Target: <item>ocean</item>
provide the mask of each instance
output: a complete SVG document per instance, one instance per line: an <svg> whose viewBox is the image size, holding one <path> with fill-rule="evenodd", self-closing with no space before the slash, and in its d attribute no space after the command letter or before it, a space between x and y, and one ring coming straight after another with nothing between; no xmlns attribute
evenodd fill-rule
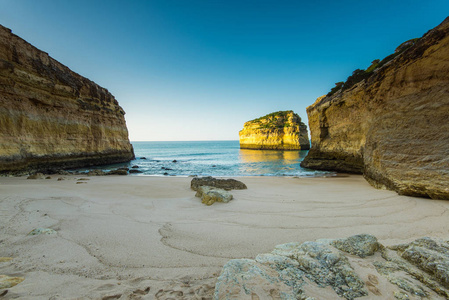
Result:
<svg viewBox="0 0 449 300"><path fill-rule="evenodd" d="M174 141L172 142L132 142L136 158L127 164L119 164L103 167L103 169L138 166L137 170L143 172L135 175L174 176L188 176L192 175L205 176L221 176L225 177L236 176L320 176L330 173L301 168L300 163L309 151L286 151L264 150L248 150L239 148L239 141L190 141L186 142Z"/></svg>

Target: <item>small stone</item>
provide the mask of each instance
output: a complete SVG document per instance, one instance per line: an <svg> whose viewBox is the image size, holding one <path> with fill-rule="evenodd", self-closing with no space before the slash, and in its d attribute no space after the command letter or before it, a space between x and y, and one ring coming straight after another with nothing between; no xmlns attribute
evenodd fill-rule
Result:
<svg viewBox="0 0 449 300"><path fill-rule="evenodd" d="M59 181L65 180L65 178L61 177L60 177L56 180Z"/></svg>
<svg viewBox="0 0 449 300"><path fill-rule="evenodd" d="M46 179L52 179L52 177L51 176L47 176L47 177L44 178Z"/></svg>
<svg viewBox="0 0 449 300"><path fill-rule="evenodd" d="M133 165L132 168L135 169L140 167L136 165Z"/></svg>
<svg viewBox="0 0 449 300"><path fill-rule="evenodd" d="M177 163L177 160L174 160L171 162L176 163Z"/></svg>
<svg viewBox="0 0 449 300"><path fill-rule="evenodd" d="M50 228L35 228L37 229L33 229L28 235L36 235L45 234L47 235L56 234L56 231Z"/></svg>

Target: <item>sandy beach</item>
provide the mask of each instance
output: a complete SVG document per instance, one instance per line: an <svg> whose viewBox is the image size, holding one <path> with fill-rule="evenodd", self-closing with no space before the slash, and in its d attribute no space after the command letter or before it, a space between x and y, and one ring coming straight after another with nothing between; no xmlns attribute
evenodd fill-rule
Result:
<svg viewBox="0 0 449 300"><path fill-rule="evenodd" d="M10 261L0 263L0 275L25 277L24 281L9 290L3 299L183 299L208 299L212 297L216 279L225 263L231 258L254 258L257 254L269 252L277 245L282 243L311 241L322 238L342 238L361 233L373 234L385 245L406 242L425 236L447 239L449 202L401 196L391 191L373 189L361 176L352 175L331 178L243 177L237 178L248 186L248 190L233 190L234 199L229 203L217 203L205 207L190 188L191 178L177 177L113 176L88 177L74 176L54 176L50 179L28 180L24 177L0 177L0 257L13 257ZM28 235L34 228L50 228L56 230L55 234ZM58 182L57 177L66 178Z"/></svg>

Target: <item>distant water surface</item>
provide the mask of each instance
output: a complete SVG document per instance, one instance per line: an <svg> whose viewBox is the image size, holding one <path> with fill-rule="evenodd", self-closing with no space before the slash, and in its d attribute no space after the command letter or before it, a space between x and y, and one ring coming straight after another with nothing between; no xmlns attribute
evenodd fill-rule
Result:
<svg viewBox="0 0 449 300"><path fill-rule="evenodd" d="M127 164L119 164L108 167L138 166L137 170L142 171L141 175L166 175L187 176L191 175L206 176L321 176L330 173L301 168L300 163L309 151L285 151L263 150L245 150L239 148L239 141L197 141L177 142L132 142L136 159Z"/></svg>

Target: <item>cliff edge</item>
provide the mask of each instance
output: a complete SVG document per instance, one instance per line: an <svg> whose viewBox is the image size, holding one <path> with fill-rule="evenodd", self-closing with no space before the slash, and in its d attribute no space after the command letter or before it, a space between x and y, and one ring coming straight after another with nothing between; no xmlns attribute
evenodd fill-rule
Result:
<svg viewBox="0 0 449 300"><path fill-rule="evenodd" d="M338 82L328 95L318 98L316 102L307 108L312 142L312 147L301 166L314 169L359 173L363 173L366 179L375 187L391 189L405 195L428 197L436 199L449 199L449 69L449 18L438 26L428 32L421 38L408 41L399 46L395 53L382 60L375 60L367 70L357 70L344 82Z"/></svg>
<svg viewBox="0 0 449 300"><path fill-rule="evenodd" d="M128 133L124 117L125 113L116 100L107 90L74 72L11 32L11 30L0 25L0 173L20 172L89 166L129 161L134 157L133 149L128 138Z"/></svg>
<svg viewBox="0 0 449 300"><path fill-rule="evenodd" d="M244 127L239 133L240 148L243 149L276 150L307 150L310 148L310 144L307 131L307 126L302 122L300 117L292 111L282 111L278 112L272 113L260 118L246 122L245 121Z"/></svg>

